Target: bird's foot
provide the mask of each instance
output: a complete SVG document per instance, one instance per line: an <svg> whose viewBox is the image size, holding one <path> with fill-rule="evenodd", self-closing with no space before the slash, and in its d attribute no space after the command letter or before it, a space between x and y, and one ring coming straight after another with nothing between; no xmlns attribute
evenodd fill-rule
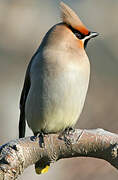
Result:
<svg viewBox="0 0 118 180"><path fill-rule="evenodd" d="M40 147L44 148L45 146L44 140L45 134L42 132L38 132L33 134L35 135L31 137L31 140L34 141L38 138L39 139L39 143Z"/></svg>
<svg viewBox="0 0 118 180"><path fill-rule="evenodd" d="M45 143L44 140L45 134L42 132L38 134L39 142L40 147L44 148L45 147Z"/></svg>
<svg viewBox="0 0 118 180"><path fill-rule="evenodd" d="M73 134L75 131L75 129L71 127L67 128L60 134L58 138L65 141L66 145L69 146L67 145L71 145L75 143L76 143L74 139Z"/></svg>
<svg viewBox="0 0 118 180"><path fill-rule="evenodd" d="M72 135L75 131L76 130L72 127L68 127L70 128L67 128L63 131L68 135Z"/></svg>

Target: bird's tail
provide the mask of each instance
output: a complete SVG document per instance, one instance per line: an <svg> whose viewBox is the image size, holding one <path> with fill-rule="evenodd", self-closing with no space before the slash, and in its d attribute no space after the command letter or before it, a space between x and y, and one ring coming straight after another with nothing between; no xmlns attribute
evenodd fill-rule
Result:
<svg viewBox="0 0 118 180"><path fill-rule="evenodd" d="M20 115L19 126L19 138L23 138L25 135L25 129L26 125L25 118L25 111L24 113L21 109Z"/></svg>
<svg viewBox="0 0 118 180"><path fill-rule="evenodd" d="M35 165L35 172L38 174L42 174L48 172L49 166L50 168L50 163L42 164L43 163L38 161Z"/></svg>

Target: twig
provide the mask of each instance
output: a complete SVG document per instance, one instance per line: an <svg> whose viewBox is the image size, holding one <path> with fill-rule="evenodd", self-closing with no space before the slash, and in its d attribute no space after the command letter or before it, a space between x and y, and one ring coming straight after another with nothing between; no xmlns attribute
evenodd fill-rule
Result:
<svg viewBox="0 0 118 180"><path fill-rule="evenodd" d="M39 138L28 137L11 141L4 145L0 147L0 180L10 180L17 179L17 178L24 170L24 169L33 164L37 162L37 161L44 162L52 163L60 159L66 158L79 157L83 156L86 157L91 157L103 159L107 161L116 168L118 169L118 135L104 130L102 129L90 130L86 130L76 129L69 137L70 143L71 141L70 145L66 144L64 138L60 139L58 138L58 134L51 134L44 137L45 147L40 147L39 142Z"/></svg>

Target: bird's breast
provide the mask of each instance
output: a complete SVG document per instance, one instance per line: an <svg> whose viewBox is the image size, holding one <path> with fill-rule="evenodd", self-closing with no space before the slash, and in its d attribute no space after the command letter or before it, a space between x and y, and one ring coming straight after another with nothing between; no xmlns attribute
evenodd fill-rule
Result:
<svg viewBox="0 0 118 180"><path fill-rule="evenodd" d="M46 62L41 62L44 64L36 65L34 64L32 71L31 82L31 86L26 103L26 115L28 124L34 132L42 130L45 132L56 132L65 129L65 128L74 126L82 110L84 103L88 87L89 79L89 64L88 59L85 59L85 62L78 63L74 63L71 61L67 63L64 63L64 58L59 61L50 61L50 63Z"/></svg>

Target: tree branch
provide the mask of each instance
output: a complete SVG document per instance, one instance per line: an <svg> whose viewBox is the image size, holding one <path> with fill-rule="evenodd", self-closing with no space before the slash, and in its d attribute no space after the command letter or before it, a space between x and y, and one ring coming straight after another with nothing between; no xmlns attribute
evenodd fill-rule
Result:
<svg viewBox="0 0 118 180"><path fill-rule="evenodd" d="M118 169L118 135L104 130L103 129L89 130L85 130L77 129L72 133L65 138L63 135L61 139L60 140L58 134L53 134L47 135L44 137L45 147L40 147L40 140L37 136L36 138L33 136L15 140L9 142L0 147L0 180L5 180L16 179L24 170L24 169L38 161L45 163L46 162L51 163L64 158L80 157L82 156L87 157L91 157L103 159L107 161L116 168ZM66 143L68 138L70 145Z"/></svg>

